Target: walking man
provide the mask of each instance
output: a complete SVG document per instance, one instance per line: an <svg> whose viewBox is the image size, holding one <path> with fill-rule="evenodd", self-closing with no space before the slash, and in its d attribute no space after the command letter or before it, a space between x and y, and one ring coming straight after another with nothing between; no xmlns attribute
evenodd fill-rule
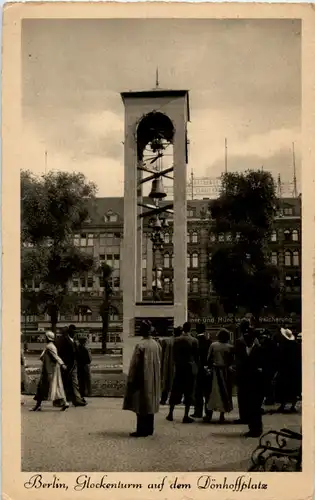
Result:
<svg viewBox="0 0 315 500"><path fill-rule="evenodd" d="M174 340L173 356L175 368L175 372L173 384L170 397L170 404L169 413L166 418L169 421L173 421L173 416L175 405L181 404L184 395L185 412L183 419L183 423L190 423L194 421L189 415L190 408L193 402L193 398L195 386L195 381L197 373L198 359L198 342L196 338L192 337L190 333L191 327L190 323L186 322L183 326L183 334Z"/></svg>
<svg viewBox="0 0 315 500"><path fill-rule="evenodd" d="M82 398L79 390L77 370L77 346L74 339L76 331L75 325L70 325L68 329L65 329L62 336L57 343L58 354L63 360L67 368L62 374L63 378L63 383L68 400L72 402L74 406L85 406L87 403Z"/></svg>

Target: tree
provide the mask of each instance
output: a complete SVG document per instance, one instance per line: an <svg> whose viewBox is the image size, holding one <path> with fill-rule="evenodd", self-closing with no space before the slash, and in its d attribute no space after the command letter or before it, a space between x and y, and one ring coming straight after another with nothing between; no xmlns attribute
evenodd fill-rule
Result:
<svg viewBox="0 0 315 500"><path fill-rule="evenodd" d="M211 230L216 236L216 241L220 241L214 249L209 265L209 276L226 312L234 315L239 307L243 307L253 314L257 321L263 308L273 304L279 292L279 280L278 269L270 263L270 256L268 244L277 207L274 181L270 173L261 171L249 171L244 174L240 173L227 173L223 175L221 192L220 197L210 203L210 211L213 224Z"/></svg>
<svg viewBox="0 0 315 500"><path fill-rule="evenodd" d="M107 339L109 327L109 318L111 307L111 298L113 291L112 292L111 281L112 269L107 263L103 263L100 268L100 272L102 276L103 280L104 291L103 296L103 300L100 307L100 313L102 320L102 353L105 354L107 349Z"/></svg>
<svg viewBox="0 0 315 500"><path fill-rule="evenodd" d="M27 171L22 171L21 176L21 278L22 300L27 301L31 299L33 309L35 303L38 310L49 313L52 331L56 331L59 314L75 307L76 297L70 294L68 288L70 280L76 275L81 275L94 269L94 258L84 253L78 248L74 246L73 236L75 232L80 230L88 215L88 202L95 196L96 188L94 184L87 181L84 175L79 173L51 172L39 177L35 176ZM34 292L32 283L35 279L40 285L40 289Z"/></svg>

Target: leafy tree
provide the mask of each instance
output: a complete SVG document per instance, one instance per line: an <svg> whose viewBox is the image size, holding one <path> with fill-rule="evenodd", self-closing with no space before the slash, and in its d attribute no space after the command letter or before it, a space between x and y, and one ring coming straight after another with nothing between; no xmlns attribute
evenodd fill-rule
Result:
<svg viewBox="0 0 315 500"><path fill-rule="evenodd" d="M112 290L111 283L112 269L107 263L103 263L100 268L100 272L102 276L104 289L103 298L100 308L100 313L102 320L102 353L105 354L107 349L107 339L109 327L109 318L111 307L111 299L113 291Z"/></svg>
<svg viewBox="0 0 315 500"><path fill-rule="evenodd" d="M96 190L95 185L87 181L84 175L79 173L51 172L40 177L36 177L27 171L22 171L21 176L21 276L22 302L32 304L32 309L49 313L52 331L56 331L59 314L73 308L77 299L69 293L68 286L70 281L74 276L86 273L94 269L94 258L84 253L74 246L73 236L74 232L79 231L88 215L88 201L94 197ZM40 285L39 291L33 291L31 283L35 279Z"/></svg>
<svg viewBox="0 0 315 500"><path fill-rule="evenodd" d="M223 175L221 193L219 198L210 203L210 210L212 221L211 231L216 235L216 241L221 241L224 234L224 242L220 242L215 247L209 265L209 276L226 312L234 315L239 307L243 307L254 315L257 320L263 308L274 304L279 291L279 280L278 269L270 263L270 254L268 248L268 243L272 229L277 206L274 181L270 173L261 171L249 171L245 173L228 173Z"/></svg>

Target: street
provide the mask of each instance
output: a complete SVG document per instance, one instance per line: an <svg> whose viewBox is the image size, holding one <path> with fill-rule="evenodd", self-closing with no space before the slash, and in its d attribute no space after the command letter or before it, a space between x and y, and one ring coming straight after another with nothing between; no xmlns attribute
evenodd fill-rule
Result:
<svg viewBox="0 0 315 500"><path fill-rule="evenodd" d="M187 425L181 423L184 410L180 405L175 411L175 421L171 423L165 420L168 408L163 406L155 419L155 433L153 437L135 439L128 436L135 428L135 414L122 410L122 398L91 398L87 407L81 408L70 407L68 411L62 412L52 407L51 403L44 403L42 412L28 412L34 403L31 396L22 396L25 405L21 406L22 418L22 471L107 472L118 472L205 471L216 472L247 471L251 453L258 443L258 439L245 439L240 435L247 430L245 426L234 425L231 421L238 417L237 407L227 416L228 420L223 426L214 422L210 425L198 420L194 423ZM299 432L301 421L300 414L275 414L263 416L264 431L286 427Z"/></svg>

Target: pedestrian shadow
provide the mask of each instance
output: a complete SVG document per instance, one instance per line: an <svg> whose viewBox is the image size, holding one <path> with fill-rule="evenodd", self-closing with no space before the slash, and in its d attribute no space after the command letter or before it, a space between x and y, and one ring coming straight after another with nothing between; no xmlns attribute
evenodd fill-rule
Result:
<svg viewBox="0 0 315 500"><path fill-rule="evenodd" d="M224 432L215 432L211 433L211 436L219 437L230 438L234 438L241 439L242 437L242 433L238 432L228 432L222 431Z"/></svg>
<svg viewBox="0 0 315 500"><path fill-rule="evenodd" d="M89 432L88 435L93 436L97 436L100 438L106 439L107 438L121 440L125 439L132 440L136 440L131 437L130 436L130 431L125 431L109 430L103 431ZM144 438L137 438L137 440L143 440Z"/></svg>

